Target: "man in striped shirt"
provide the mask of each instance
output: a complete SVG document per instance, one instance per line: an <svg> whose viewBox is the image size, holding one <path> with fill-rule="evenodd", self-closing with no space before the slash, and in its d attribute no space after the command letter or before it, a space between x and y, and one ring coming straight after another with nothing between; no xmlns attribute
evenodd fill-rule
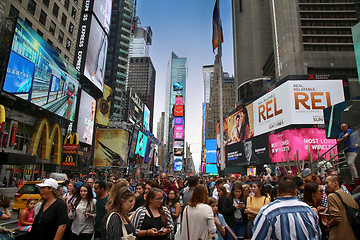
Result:
<svg viewBox="0 0 360 240"><path fill-rule="evenodd" d="M279 183L279 192L281 196L274 201L262 208L255 219L252 239L277 239L281 240L296 239L300 240L311 239L321 239L321 233L318 216L307 204L298 200L296 196L296 183L291 179L285 176Z"/></svg>

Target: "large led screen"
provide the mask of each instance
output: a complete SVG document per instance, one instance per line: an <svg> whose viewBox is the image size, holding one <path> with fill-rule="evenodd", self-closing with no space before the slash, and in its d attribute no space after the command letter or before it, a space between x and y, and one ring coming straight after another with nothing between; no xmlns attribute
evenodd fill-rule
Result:
<svg viewBox="0 0 360 240"><path fill-rule="evenodd" d="M216 139L207 139L206 142L206 163L215 163L217 162L216 157Z"/></svg>
<svg viewBox="0 0 360 240"><path fill-rule="evenodd" d="M96 123L106 126L110 125L109 124L110 110L111 102L111 98L112 90L109 86L105 85L104 84L103 97L97 100L96 120Z"/></svg>
<svg viewBox="0 0 360 240"><path fill-rule="evenodd" d="M176 96L175 99L175 105L183 105L183 97L181 96Z"/></svg>
<svg viewBox="0 0 360 240"><path fill-rule="evenodd" d="M64 58L59 55L55 49L51 46L22 20L19 17L17 22L4 82L3 90L43 108L71 121L74 121L78 89L78 81L79 77L76 71Z"/></svg>
<svg viewBox="0 0 360 240"><path fill-rule="evenodd" d="M174 116L179 117L183 116L183 112L184 108L183 110L183 105L174 105Z"/></svg>
<svg viewBox="0 0 360 240"><path fill-rule="evenodd" d="M91 145L92 143L94 124L96 105L96 100L83 90L81 91L80 104L78 118L77 128L77 132L79 136L79 141L86 143Z"/></svg>
<svg viewBox="0 0 360 240"><path fill-rule="evenodd" d="M151 161L153 158L154 153L155 149L155 144L151 142L149 138L148 139L147 147L146 149L146 153L144 158L144 162L147 163L151 162Z"/></svg>
<svg viewBox="0 0 360 240"><path fill-rule="evenodd" d="M146 130L150 131L150 111L146 105L144 107L144 126Z"/></svg>
<svg viewBox="0 0 360 240"><path fill-rule="evenodd" d="M127 161L128 145L129 133L123 130L115 129L97 129L95 139L96 137L95 145L94 162L94 166L108 166L106 167L116 166L125 167Z"/></svg>
<svg viewBox="0 0 360 240"><path fill-rule="evenodd" d="M354 47L355 56L357 67L358 75L359 81L360 79L360 23L358 23L351 28L352 34L353 43Z"/></svg>
<svg viewBox="0 0 360 240"><path fill-rule="evenodd" d="M174 148L184 148L184 141L175 140L173 144Z"/></svg>
<svg viewBox="0 0 360 240"><path fill-rule="evenodd" d="M174 156L174 171L178 172L182 170L183 163L183 159L182 156Z"/></svg>
<svg viewBox="0 0 360 240"><path fill-rule="evenodd" d="M184 137L184 125L174 125L174 138L177 139L183 139Z"/></svg>
<svg viewBox="0 0 360 240"><path fill-rule="evenodd" d="M138 137L136 147L135 154L139 154L142 158L143 156L144 158L146 149L147 143L147 141L148 137L140 131L139 130Z"/></svg>
<svg viewBox="0 0 360 240"><path fill-rule="evenodd" d="M211 173L214 174L218 174L218 169L216 164L207 164L206 163L205 168L206 173L211 174Z"/></svg>
<svg viewBox="0 0 360 240"><path fill-rule="evenodd" d="M93 0L93 6L92 10L100 22L101 26L104 28L107 33L109 33L111 19L112 1L113 0ZM86 0L88 1L90 0Z"/></svg>
<svg viewBox="0 0 360 240"><path fill-rule="evenodd" d="M174 120L174 124L179 125L183 125L184 124L183 117L175 117Z"/></svg>
<svg viewBox="0 0 360 240"><path fill-rule="evenodd" d="M282 162L281 159L286 162L286 150L288 151L289 159L290 161L294 161L294 154L299 154L299 159L305 161L309 160L308 153L308 143L310 147L310 153L313 158L313 160L317 159L318 151L320 156L327 151L336 144L336 139L327 139L325 133L325 129L311 128L301 128L299 129L293 129L285 130L279 133L271 134L269 136L269 157L272 163ZM331 152L332 155L336 155L337 151L336 146ZM324 157L329 159L330 155Z"/></svg>
<svg viewBox="0 0 360 240"><path fill-rule="evenodd" d="M136 128L135 130L134 128L133 133L131 140L129 152L128 157L129 155L129 159L134 159L135 157L136 146L138 133L139 132Z"/></svg>
<svg viewBox="0 0 360 240"><path fill-rule="evenodd" d="M174 82L173 85L173 91L178 91L183 90L183 83L181 82Z"/></svg>

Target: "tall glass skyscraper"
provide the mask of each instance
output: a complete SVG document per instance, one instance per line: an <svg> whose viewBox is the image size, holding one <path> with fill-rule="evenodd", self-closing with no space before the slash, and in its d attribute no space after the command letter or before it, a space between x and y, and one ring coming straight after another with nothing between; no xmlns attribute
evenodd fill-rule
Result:
<svg viewBox="0 0 360 240"><path fill-rule="evenodd" d="M169 169L167 170L181 171L182 167L182 162L184 151L185 123L186 90L187 68L187 58L180 58L172 51L170 62L169 60L168 67L166 89L165 126L164 137L164 143L167 147L164 158L165 162L165 166L173 165L173 169Z"/></svg>

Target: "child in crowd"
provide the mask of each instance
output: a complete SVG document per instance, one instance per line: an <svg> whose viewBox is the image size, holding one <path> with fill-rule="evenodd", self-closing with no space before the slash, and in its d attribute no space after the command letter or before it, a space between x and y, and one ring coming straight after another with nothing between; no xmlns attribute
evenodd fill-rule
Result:
<svg viewBox="0 0 360 240"><path fill-rule="evenodd" d="M26 208L21 211L20 214L18 222L18 227L19 231L30 232L31 230L34 219L34 214L35 200L30 198L27 200Z"/></svg>
<svg viewBox="0 0 360 240"><path fill-rule="evenodd" d="M223 240L225 235L225 228L227 225L224 218L222 214L218 213L218 200L212 197L209 197L208 200L208 204L212 209L214 213L214 219L217 230L216 234L215 239Z"/></svg>

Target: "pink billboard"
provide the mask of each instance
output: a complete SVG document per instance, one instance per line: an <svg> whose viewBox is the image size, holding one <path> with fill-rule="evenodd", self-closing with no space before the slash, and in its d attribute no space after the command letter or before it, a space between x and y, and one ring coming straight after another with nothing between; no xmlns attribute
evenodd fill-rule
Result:
<svg viewBox="0 0 360 240"><path fill-rule="evenodd" d="M175 99L175 105L183 105L183 97L181 96L182 97L177 96Z"/></svg>
<svg viewBox="0 0 360 240"><path fill-rule="evenodd" d="M184 125L175 125L174 128L174 138L177 139L183 139L184 137Z"/></svg>
<svg viewBox="0 0 360 240"><path fill-rule="evenodd" d="M286 150L288 150L289 158L290 161L294 161L294 156L298 149L299 155L299 160L309 160L308 153L308 142L310 145L310 153L315 161L318 157L318 153L320 156L323 154L336 144L336 139L327 139L325 133L325 129L311 128L301 128L299 129L293 129L285 130L279 133L269 135L269 158L272 163L281 162L281 157L285 163L286 161ZM331 152L332 156L333 155L337 154L337 150L335 147ZM330 153L324 157L328 160L330 157Z"/></svg>

